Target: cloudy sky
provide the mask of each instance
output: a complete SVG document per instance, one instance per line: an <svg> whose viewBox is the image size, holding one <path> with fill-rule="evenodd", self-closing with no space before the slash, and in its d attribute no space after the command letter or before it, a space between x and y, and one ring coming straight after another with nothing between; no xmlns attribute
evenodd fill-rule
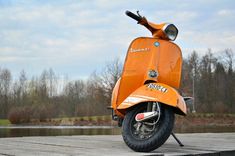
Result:
<svg viewBox="0 0 235 156"><path fill-rule="evenodd" d="M182 48L183 54L186 57L191 51L195 50L202 54L210 47L214 53L218 53L227 48L231 48L235 52L235 0L171 0L167 1L161 0L118 0L114 1L108 0L0 0L0 67L10 69L14 77L17 77L22 69L26 70L27 76L38 75L45 69L52 68L59 75L66 75L72 79L82 78L86 78L95 70L101 70L106 63L116 58L124 59L126 51L131 40L139 36L150 36L151 34L144 28L138 25L123 13L127 10L133 11L140 10L141 14L146 16L149 21L158 23L165 22L173 23L179 28L179 35L175 42Z"/></svg>

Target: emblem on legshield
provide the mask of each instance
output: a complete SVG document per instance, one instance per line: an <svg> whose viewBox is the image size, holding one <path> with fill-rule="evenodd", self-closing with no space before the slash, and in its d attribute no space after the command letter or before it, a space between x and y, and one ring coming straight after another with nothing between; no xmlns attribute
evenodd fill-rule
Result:
<svg viewBox="0 0 235 156"><path fill-rule="evenodd" d="M148 88L160 91L164 93L165 93L169 90L168 89L160 85L151 83L147 85Z"/></svg>
<svg viewBox="0 0 235 156"><path fill-rule="evenodd" d="M160 46L160 43L159 42L155 42L154 44L156 47Z"/></svg>

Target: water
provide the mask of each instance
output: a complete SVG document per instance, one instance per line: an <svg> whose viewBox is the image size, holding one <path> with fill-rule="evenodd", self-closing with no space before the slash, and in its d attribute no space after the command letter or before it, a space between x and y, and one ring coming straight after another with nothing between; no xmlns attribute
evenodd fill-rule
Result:
<svg viewBox="0 0 235 156"><path fill-rule="evenodd" d="M202 125L198 126L193 126L187 127L183 126L181 127L179 126L175 127L174 131L178 133L214 133L235 132L235 125L226 126L216 125Z"/></svg>
<svg viewBox="0 0 235 156"><path fill-rule="evenodd" d="M49 136L74 135L116 135L120 134L120 128L111 126L0 126L0 138L5 137L13 137L32 136Z"/></svg>
<svg viewBox="0 0 235 156"><path fill-rule="evenodd" d="M121 133L121 128L113 126L0 126L0 138L7 137L12 137L33 136L57 136L82 135L120 135ZM206 125L208 126L196 126L192 127L176 126L174 130L174 132L179 133L214 133L231 132L235 132L235 126L212 126Z"/></svg>

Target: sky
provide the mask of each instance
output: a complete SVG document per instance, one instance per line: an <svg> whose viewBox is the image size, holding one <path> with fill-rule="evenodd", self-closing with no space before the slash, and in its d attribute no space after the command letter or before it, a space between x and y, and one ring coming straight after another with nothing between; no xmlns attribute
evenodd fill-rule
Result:
<svg viewBox="0 0 235 156"><path fill-rule="evenodd" d="M106 64L118 58L122 61L124 60L128 46L133 39L140 36L151 36L150 32L125 15L125 11L129 10L133 12L137 10L150 21L156 23L161 23L166 22L175 24L180 32L175 42L180 46L184 57L186 57L194 50L203 55L210 47L213 53L219 54L224 50L229 48L235 51L235 0L170 0L166 1L162 0L82 0L0 0L0 68L6 68L10 70L15 79L23 69L28 76L39 75L45 69L51 68L60 76L65 76L71 79L86 79L92 72L102 70Z"/></svg>

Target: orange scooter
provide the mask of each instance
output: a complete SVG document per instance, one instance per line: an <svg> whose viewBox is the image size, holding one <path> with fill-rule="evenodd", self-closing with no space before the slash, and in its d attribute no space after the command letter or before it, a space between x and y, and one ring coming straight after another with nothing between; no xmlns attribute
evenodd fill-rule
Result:
<svg viewBox="0 0 235 156"><path fill-rule="evenodd" d="M148 152L154 150L164 144L170 135L171 134L182 147L183 145L172 132L175 118L175 114L186 115L186 101L191 98L183 98L177 90L180 85L182 62L182 56L180 48L172 42L176 39L179 30L172 24L165 23L161 24L155 24L150 22L137 11L137 15L129 11L126 11L126 15L136 20L139 24L144 26L151 32L153 37L140 37L133 40L128 49L121 77L117 82L113 90L112 97L112 114L113 120L117 120L121 128L122 125L122 135L125 142L132 150L140 152Z"/></svg>

